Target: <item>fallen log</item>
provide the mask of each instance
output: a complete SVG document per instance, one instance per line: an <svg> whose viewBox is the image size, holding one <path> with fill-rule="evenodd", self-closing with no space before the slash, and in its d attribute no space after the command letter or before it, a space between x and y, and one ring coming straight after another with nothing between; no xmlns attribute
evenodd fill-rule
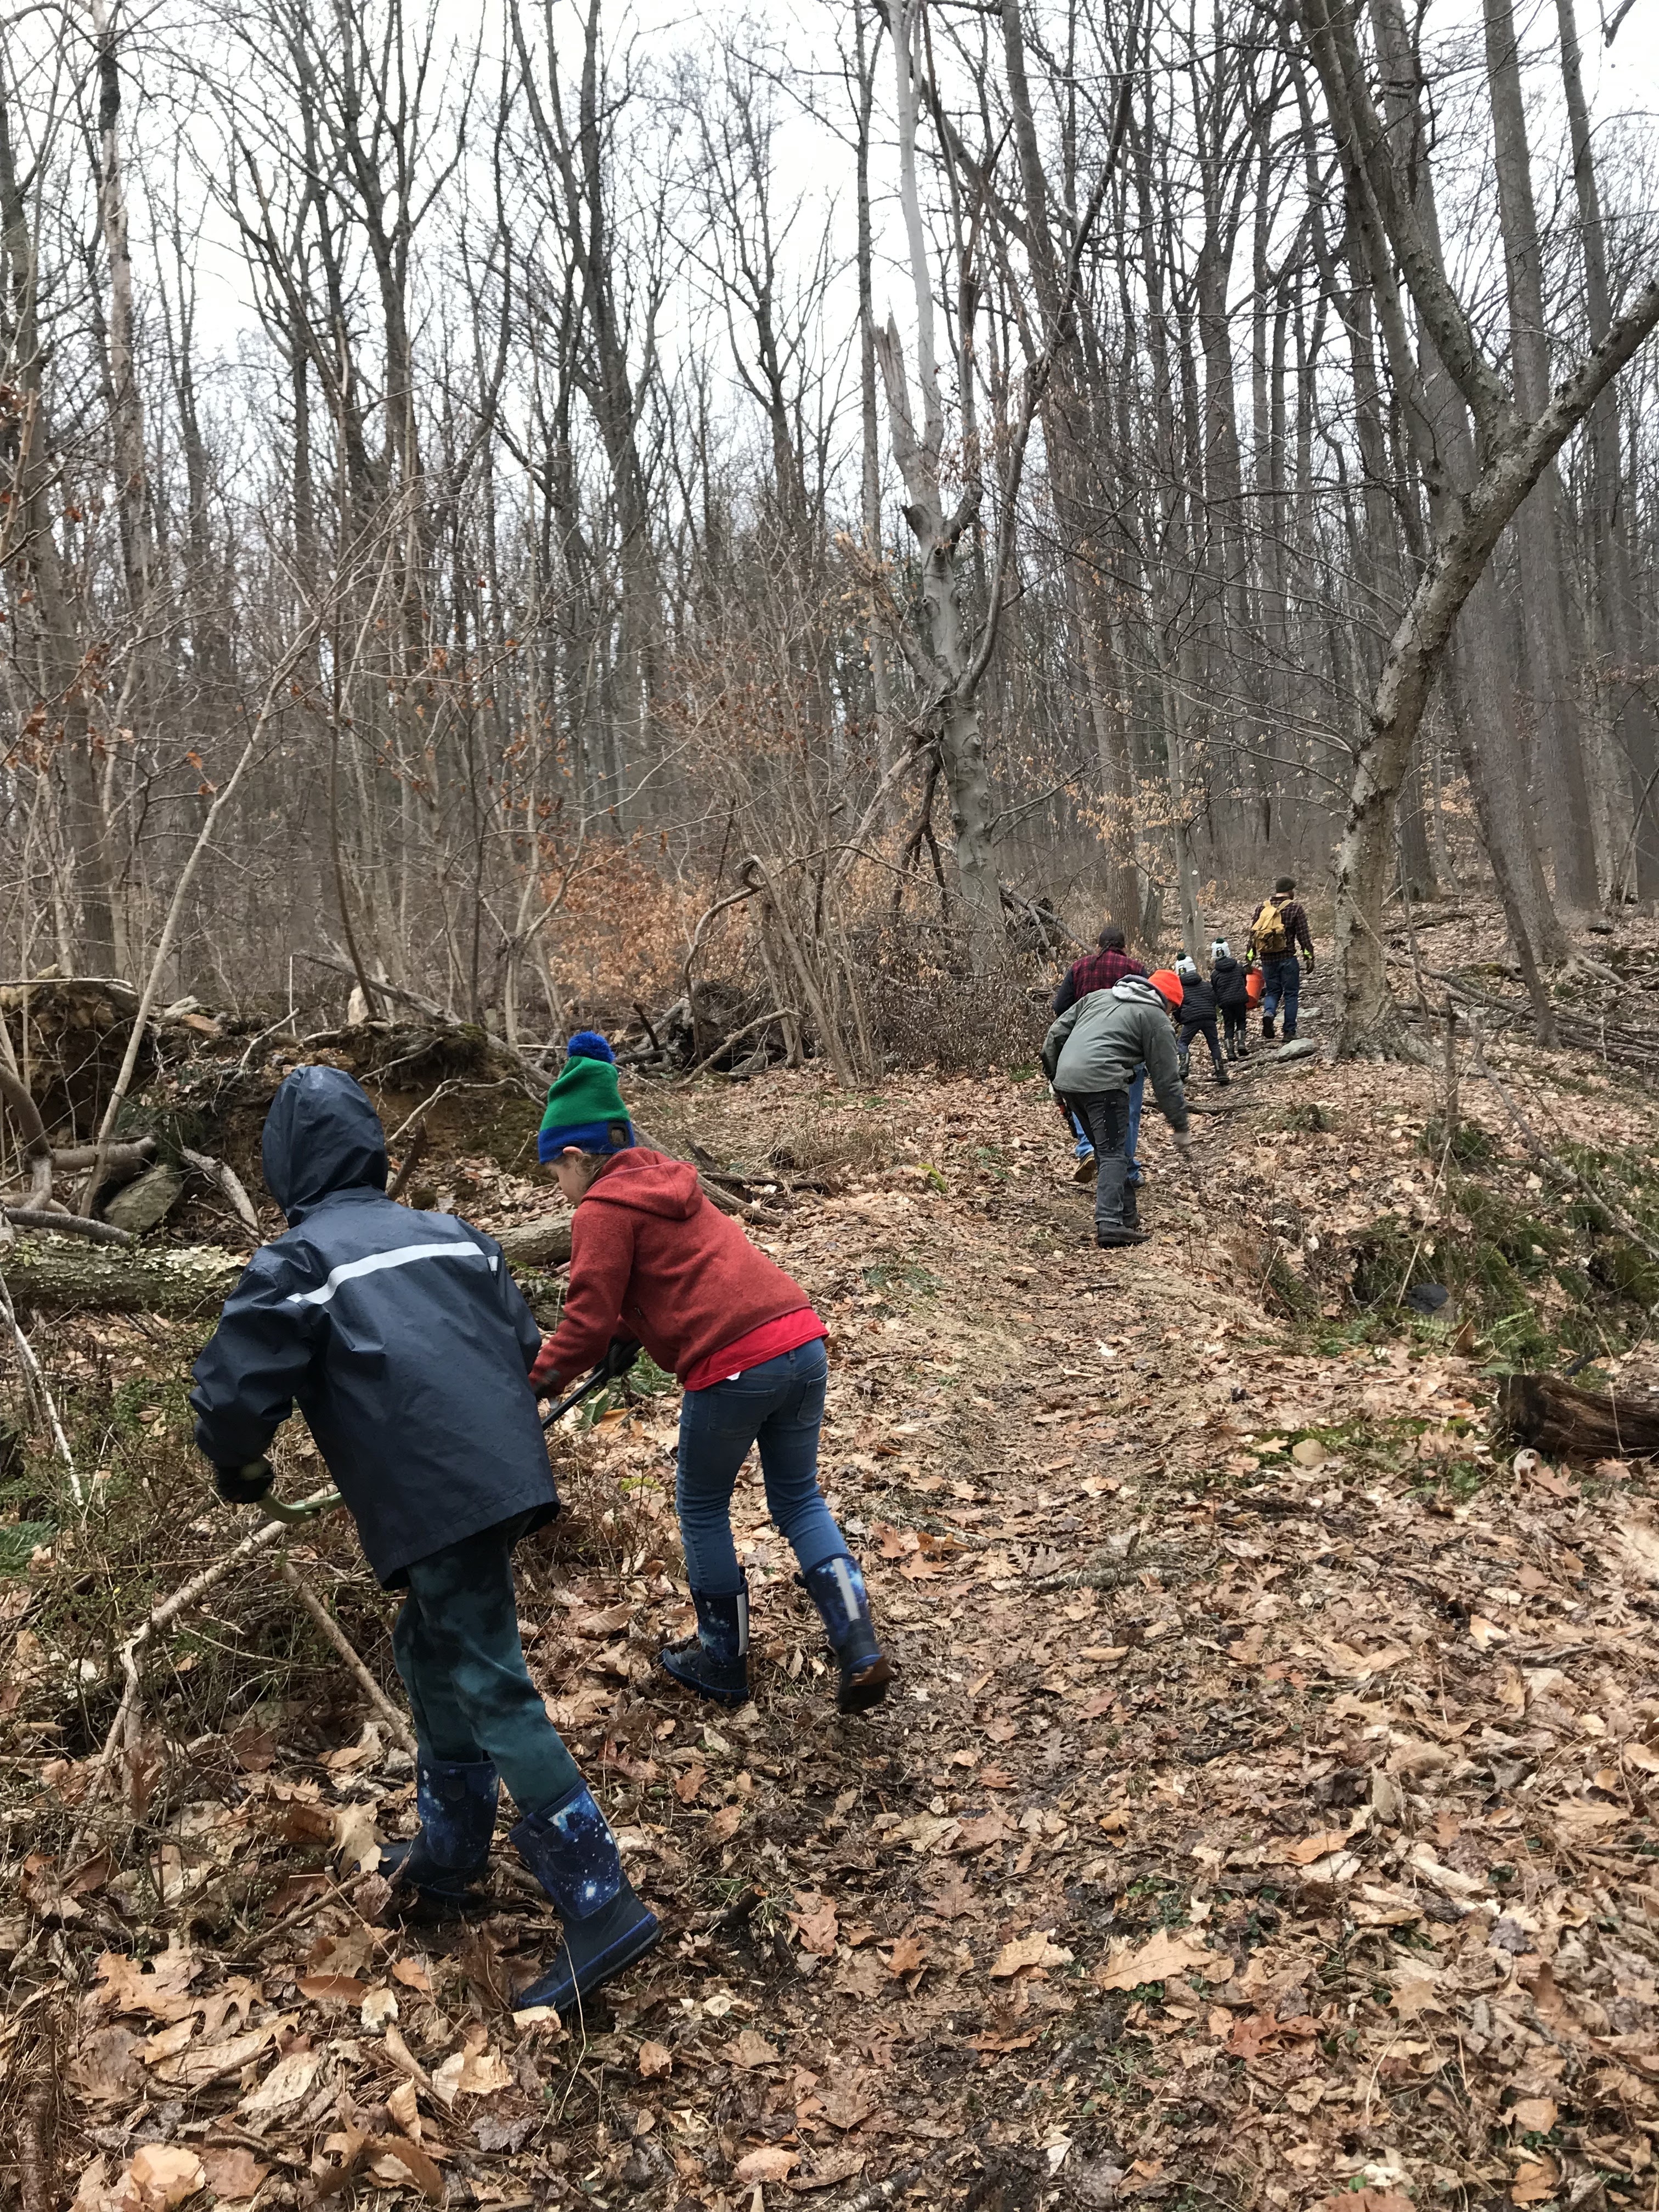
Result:
<svg viewBox="0 0 1659 2212"><path fill-rule="evenodd" d="M20 1310L55 1316L82 1310L148 1314L170 1318L209 1317L229 1293L241 1273L243 1261L228 1251L211 1246L92 1247L56 1236L21 1235L5 1260L6 1274L15 1305Z"/></svg>
<svg viewBox="0 0 1659 2212"><path fill-rule="evenodd" d="M515 1224L495 1233L496 1240L511 1266L544 1267L568 1262L571 1251L571 1216L568 1213Z"/></svg>
<svg viewBox="0 0 1659 2212"><path fill-rule="evenodd" d="M1600 1458L1659 1455L1659 1392L1624 1390L1615 1394L1597 1394L1553 1376L1524 1375L1506 1376L1499 1382L1497 1404L1500 1423L1510 1437L1549 1455Z"/></svg>
<svg viewBox="0 0 1659 2212"><path fill-rule="evenodd" d="M152 1314L163 1318L210 1317L234 1286L246 1263L239 1255L211 1245L88 1248L64 1235L21 1234L6 1258L6 1273L17 1309L50 1316L84 1311ZM545 1268L569 1260L569 1217L540 1218L507 1229L498 1237L510 1266ZM97 1223L91 1226L112 1237L118 1234Z"/></svg>

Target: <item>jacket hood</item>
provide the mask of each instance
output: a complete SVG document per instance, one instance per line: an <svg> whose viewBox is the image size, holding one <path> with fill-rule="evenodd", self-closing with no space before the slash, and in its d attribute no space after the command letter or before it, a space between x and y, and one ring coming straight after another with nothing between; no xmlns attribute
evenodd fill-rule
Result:
<svg viewBox="0 0 1659 2212"><path fill-rule="evenodd" d="M1167 1002L1161 993L1148 981L1143 977L1127 976L1113 987L1110 994L1112 997L1134 1004L1152 1006L1162 1012L1168 1012Z"/></svg>
<svg viewBox="0 0 1659 2212"><path fill-rule="evenodd" d="M362 1087L342 1069L317 1065L295 1070L280 1085L266 1119L262 1142L262 1163L266 1186L291 1223L339 1191L360 1187L384 1194L388 1165L384 1131L374 1108Z"/></svg>
<svg viewBox="0 0 1659 2212"><path fill-rule="evenodd" d="M688 1219L702 1201L696 1168L641 1146L617 1153L590 1188L582 1203L603 1202L630 1207L668 1219Z"/></svg>

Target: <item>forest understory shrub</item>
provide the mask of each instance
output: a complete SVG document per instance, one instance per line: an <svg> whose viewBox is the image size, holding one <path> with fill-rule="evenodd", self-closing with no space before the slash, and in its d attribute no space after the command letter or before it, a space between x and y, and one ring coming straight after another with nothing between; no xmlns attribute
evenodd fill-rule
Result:
<svg viewBox="0 0 1659 2212"><path fill-rule="evenodd" d="M1447 1148L1443 1125L1427 1125L1423 1149L1445 1165L1443 1218L1421 1225L1390 1212L1333 1247L1323 1279L1338 1283L1352 1325L1364 1334L1425 1334L1441 1340L1467 1331L1465 1342L1493 1372L1569 1366L1575 1373L1636 1347L1648 1338L1659 1302L1659 1267L1585 1188L1505 1158L1490 1134L1466 1120ZM1659 1246L1659 1176L1645 1157L1562 1143L1561 1152L1595 1188L1607 1192L1646 1239ZM1448 1293L1443 1305L1428 1310L1437 1288Z"/></svg>

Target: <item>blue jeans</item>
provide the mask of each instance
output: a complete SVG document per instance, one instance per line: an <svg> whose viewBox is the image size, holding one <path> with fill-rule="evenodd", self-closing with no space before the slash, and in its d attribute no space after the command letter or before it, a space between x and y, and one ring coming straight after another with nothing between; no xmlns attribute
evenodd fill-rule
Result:
<svg viewBox="0 0 1659 2212"><path fill-rule="evenodd" d="M1129 1102L1127 1133L1125 1149L1128 1164L1127 1181L1130 1186L1138 1186L1142 1179L1137 1159L1137 1150L1146 1076L1145 1065L1138 1067L1128 1092ZM1079 1139L1073 1151L1079 1159L1089 1158L1095 1149L1082 1118L1073 1112L1070 1119Z"/></svg>
<svg viewBox="0 0 1659 2212"><path fill-rule="evenodd" d="M730 1504L738 1474L752 1444L757 1443L770 1517L794 1550L803 1572L838 1556L850 1556L847 1544L817 1486L817 1446L826 1391L828 1359L821 1339L705 1389L685 1393L680 1418L677 1507L690 1584L709 1595L731 1595L744 1585L731 1530Z"/></svg>
<svg viewBox="0 0 1659 2212"><path fill-rule="evenodd" d="M1261 1007L1264 1022L1273 1021L1282 1003L1285 1036L1289 1038L1296 1033L1301 968L1299 958L1293 953L1277 959L1265 959L1261 963L1265 988Z"/></svg>

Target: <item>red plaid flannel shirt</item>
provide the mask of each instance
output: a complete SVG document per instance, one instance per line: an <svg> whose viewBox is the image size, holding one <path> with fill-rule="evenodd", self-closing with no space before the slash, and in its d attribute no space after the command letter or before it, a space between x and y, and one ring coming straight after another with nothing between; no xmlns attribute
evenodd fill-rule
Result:
<svg viewBox="0 0 1659 2212"><path fill-rule="evenodd" d="M1115 948L1094 951L1073 964L1067 979L1072 986L1072 1004L1096 991L1110 988L1128 975L1145 977L1148 972L1144 964L1121 949Z"/></svg>

